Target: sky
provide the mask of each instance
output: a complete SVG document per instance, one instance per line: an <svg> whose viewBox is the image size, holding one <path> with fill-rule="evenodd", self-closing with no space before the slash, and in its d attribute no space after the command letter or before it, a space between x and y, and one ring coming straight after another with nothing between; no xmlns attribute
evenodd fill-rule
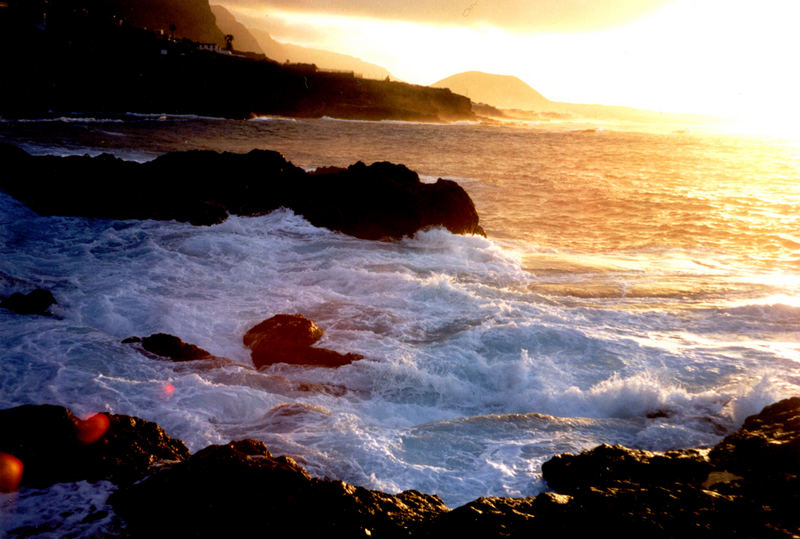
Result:
<svg viewBox="0 0 800 539"><path fill-rule="evenodd" d="M659 111L719 114L745 119L800 124L797 101L800 91L797 56L800 51L800 0L492 0L211 0L225 5L250 27L258 23L280 41L349 54L387 68L398 80L427 85L458 72L473 70L517 76L551 100L581 103L623 105Z"/></svg>

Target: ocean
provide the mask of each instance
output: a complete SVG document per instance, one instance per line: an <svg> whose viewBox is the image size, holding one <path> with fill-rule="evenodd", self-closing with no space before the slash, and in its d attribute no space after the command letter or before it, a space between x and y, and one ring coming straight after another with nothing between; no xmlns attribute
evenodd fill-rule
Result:
<svg viewBox="0 0 800 539"><path fill-rule="evenodd" d="M540 465L552 456L612 442L650 450L711 446L768 403L800 393L800 143L680 130L661 132L587 124L433 124L273 118L237 120L165 115L73 116L40 120L0 120L0 141L15 143L32 154L110 154L141 162L168 151L198 149L240 152L272 148L303 168L381 161L404 163L427 181L455 179L473 199L488 237L454 235L437 228L394 242L365 241L315 227L286 209L256 217L232 217L218 226L196 227L183 223L40 216L0 192L0 296L43 286L58 299L54 317L23 316L0 309L0 407L58 403L83 416L100 411L133 415L155 421L193 450L246 437L264 441L274 455L291 455L312 474L392 493L411 488L439 495L453 508L481 496L532 496L544 490ZM121 525L104 501L114 485L80 483L0 495L0 536L86 537ZM336 370L283 365L256 372L241 338L251 326L278 313L303 313L326 331L320 346L364 355L364 359ZM121 340L167 332L237 363L226 367L207 368L149 359ZM108 180L110 188L123 194L138 187ZM318 389L299 392L298 383Z"/></svg>

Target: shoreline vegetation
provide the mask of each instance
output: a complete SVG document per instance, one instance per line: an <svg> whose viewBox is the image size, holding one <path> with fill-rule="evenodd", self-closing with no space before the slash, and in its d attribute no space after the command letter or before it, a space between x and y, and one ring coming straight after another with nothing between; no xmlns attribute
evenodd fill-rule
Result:
<svg viewBox="0 0 800 539"><path fill-rule="evenodd" d="M800 397L794 397L771 405L745 420L744 425L712 448L652 452L605 444L583 453L558 455L543 464L542 472L549 489L536 496L520 498L484 497L452 510L437 496L410 490L393 495L332 480L312 477L290 456L273 456L263 442L247 439L208 447L191 454L183 442L170 436L155 423L126 415L98 414L81 420L63 406L25 405L0 411L0 488L6 492L76 481L111 481L117 487L107 501L121 520L104 536L123 537L219 537L253 533L259 530L277 537L320 537L331 532L341 537L441 537L447 535L488 538L533 537L540 533L588 536L599 531L621 537L792 537L800 530L800 515L796 510L800 497Z"/></svg>
<svg viewBox="0 0 800 539"><path fill-rule="evenodd" d="M318 118L325 116L344 119L440 122L476 120L469 99L448 90L385 80L364 79L351 72L323 71L313 64L282 64L259 54L227 50L218 43L203 43L180 37L169 30L150 31L130 25L127 20L102 9L103 1L95 7L88 1L51 2L45 16L34 0L9 0L0 7L0 49L5 75L0 81L0 116L15 117L37 116L76 112L193 114L232 118L246 118L265 115Z"/></svg>

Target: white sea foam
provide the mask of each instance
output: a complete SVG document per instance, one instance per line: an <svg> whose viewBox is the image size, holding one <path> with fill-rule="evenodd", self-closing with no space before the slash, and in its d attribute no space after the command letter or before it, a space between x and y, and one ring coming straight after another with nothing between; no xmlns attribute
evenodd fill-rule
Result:
<svg viewBox="0 0 800 539"><path fill-rule="evenodd" d="M0 494L0 536L10 539L15 538L42 538L113 536L119 533L121 523L106 502L108 495L116 489L112 484L104 481L92 484L83 481L75 483L61 483L45 489L23 489L19 492L8 494Z"/></svg>
<svg viewBox="0 0 800 539"><path fill-rule="evenodd" d="M0 310L0 406L55 402L82 414L99 410L136 415L155 421L195 449L245 436L264 440L273 453L295 455L311 473L391 491L412 488L439 494L452 506L485 495L531 495L541 490L540 465L553 454L610 442L656 450L713 444L765 404L796 393L800 379L796 282L781 280L730 246L749 239L749 229L734 240L687 232L685 243L669 243L684 231L656 218L665 213L684 219L712 212L694 207L711 195L692 191L684 198L695 205L686 214L675 198L684 186L637 184L632 190L660 209L632 223L630 209L646 207L640 198L619 204L619 175L633 167L637 180L648 177L653 159L641 158L610 171L602 166L616 155L635 156L631 135L597 132L587 146L581 133L546 134L468 125L455 141L444 126L392 125L415 143L395 160L447 177L466 178L487 229L495 228L503 240L457 235L435 228L395 242L368 242L316 227L285 209L260 217L232 217L220 225L202 228L174 222L128 222L40 216L0 194L0 295L46 287L57 297L56 318L22 316ZM278 312L303 313L326 330L319 346L365 355L365 359L335 370L280 365L256 372L240 339L250 326ZM302 139L290 150L306 156L299 165L340 163L306 149L317 135L321 145L335 145L342 163L352 163L350 141L372 148L375 136L359 139L360 130L386 132L379 124L304 121L268 128ZM168 332L237 363L221 368L164 362L145 357L122 338ZM472 161L476 130L488 130L493 150ZM257 122L217 123L219 129L268 131ZM545 156L504 154L497 149L530 147L537 152L559 151ZM419 134L436 141L434 156L420 155ZM603 171L584 176L575 155ZM679 160L667 162L684 175L696 170ZM168 123L182 145L184 122ZM81 152L87 146L61 146L47 152ZM789 260L791 243L775 259ZM636 148L644 156L659 144ZM698 230L725 229L719 223ZM697 161L707 167L707 151ZM591 219L584 212L603 209Z"/></svg>

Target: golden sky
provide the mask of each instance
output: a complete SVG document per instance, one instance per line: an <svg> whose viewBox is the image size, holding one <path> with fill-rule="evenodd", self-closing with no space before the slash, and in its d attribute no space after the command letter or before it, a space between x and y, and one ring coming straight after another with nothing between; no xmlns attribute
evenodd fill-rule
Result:
<svg viewBox="0 0 800 539"><path fill-rule="evenodd" d="M260 22L277 40L349 54L386 67L397 79L426 85L461 71L475 70L517 76L554 101L624 105L663 111L726 114L755 121L766 116L799 123L797 100L800 93L797 56L800 52L800 0L493 0L219 0L249 26Z"/></svg>

